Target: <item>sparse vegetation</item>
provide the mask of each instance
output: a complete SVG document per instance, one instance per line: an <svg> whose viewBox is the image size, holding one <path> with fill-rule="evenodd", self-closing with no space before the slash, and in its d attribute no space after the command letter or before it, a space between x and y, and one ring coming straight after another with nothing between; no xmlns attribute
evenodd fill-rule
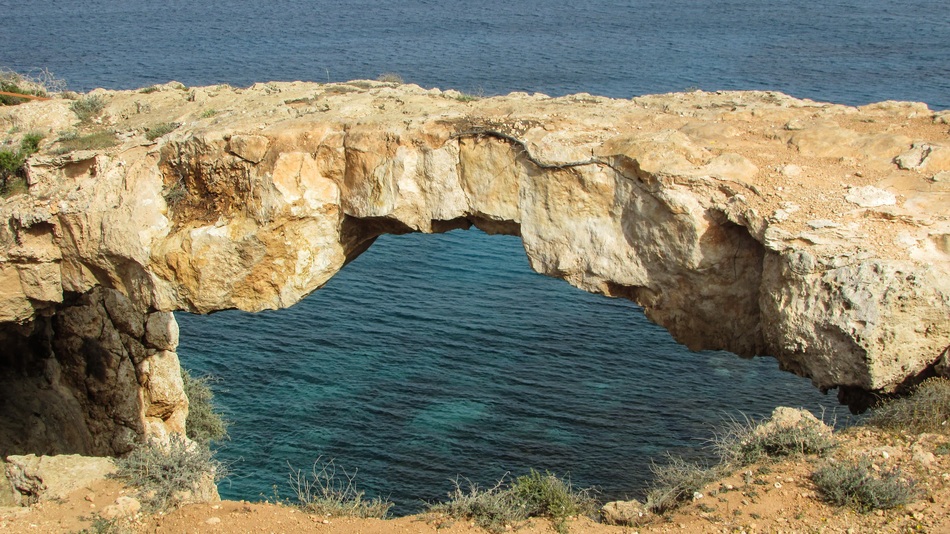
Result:
<svg viewBox="0 0 950 534"><path fill-rule="evenodd" d="M917 492L913 481L905 478L896 470L880 470L880 474L876 476L872 462L865 457L856 462L846 462L830 463L816 471L811 478L823 497L830 503L840 506L850 506L862 512L868 512L879 509L889 509L909 503L915 499Z"/></svg>
<svg viewBox="0 0 950 534"><path fill-rule="evenodd" d="M399 74L390 72L381 74L377 77L377 81L388 83L403 84L405 83L403 79Z"/></svg>
<svg viewBox="0 0 950 534"><path fill-rule="evenodd" d="M189 401L189 410L186 422L187 436L191 439L203 445L207 445L212 441L219 441L228 438L227 430L228 422L214 409L213 400L214 396L210 386L211 378L206 376L195 378L187 371L183 370L182 375L185 393Z"/></svg>
<svg viewBox="0 0 950 534"><path fill-rule="evenodd" d="M33 154L39 151L39 144L44 136L38 133L27 133L21 140L20 147L15 151L8 149L0 149L0 195L4 198L17 194L25 192L27 188L25 165L28 158Z"/></svg>
<svg viewBox="0 0 950 534"><path fill-rule="evenodd" d="M747 418L741 421L731 420L712 438L712 447L719 460L712 466L671 456L662 464L652 464L651 469L654 478L647 496L646 505L653 513L662 514L673 510L689 500L706 485L733 472L737 469L755 463L780 459L790 456L823 455L835 446L836 441L831 429L816 419L803 416L800 420L789 422L770 420L761 423ZM767 474L771 469L767 466L759 466L758 474ZM747 483L765 484L764 480L750 478Z"/></svg>
<svg viewBox="0 0 950 534"><path fill-rule="evenodd" d="M469 102L478 100L482 97L467 93L462 93L456 97L456 100L460 102Z"/></svg>
<svg viewBox="0 0 950 534"><path fill-rule="evenodd" d="M189 492L194 493L200 490L202 483L213 483L224 476L224 466L213 458L211 450L194 442L190 442L180 435L174 434L167 445L151 441L134 449L129 455L116 461L118 469L117 477L126 481L129 485L138 488L138 497L146 509L153 511L162 510L179 503Z"/></svg>
<svg viewBox="0 0 950 534"><path fill-rule="evenodd" d="M571 516L578 515L590 515L595 514L598 508L596 502L590 495L590 490L573 490L570 480L566 478L561 478L548 472L543 474L532 469L527 475L519 476L512 488L516 501L520 503L528 517L545 517L551 520L557 532L566 532L566 519Z"/></svg>
<svg viewBox="0 0 950 534"><path fill-rule="evenodd" d="M41 70L28 74L22 74L6 69L0 69L0 91L42 97L47 97L50 93L59 92L65 89L65 82L57 78L47 70ZM0 105L17 105L30 100L7 95L0 95Z"/></svg>
<svg viewBox="0 0 950 534"><path fill-rule="evenodd" d="M129 531L129 529L123 528L116 519L107 519L97 515L93 519L90 528L81 530L78 534L124 534Z"/></svg>
<svg viewBox="0 0 950 534"><path fill-rule="evenodd" d="M180 126L178 123L161 123L160 124L153 126L147 130L145 136L150 142L171 132Z"/></svg>
<svg viewBox="0 0 950 534"><path fill-rule="evenodd" d="M218 111L214 109L207 109L201 113L200 118L207 119L205 118L210 118L218 114Z"/></svg>
<svg viewBox="0 0 950 534"><path fill-rule="evenodd" d="M751 419L745 419L744 421L732 420L716 436L713 441L714 447L722 461L735 467L741 467L766 460L813 454L822 455L835 446L835 439L830 429L816 421L803 420L797 424L789 425L768 424L764 425Z"/></svg>
<svg viewBox="0 0 950 534"><path fill-rule="evenodd" d="M338 468L332 459L324 461L321 456L314 463L309 474L299 470L291 470L290 484L297 497L297 505L306 512L323 516L372 518L384 518L393 504L389 501L381 498L367 499L364 491L357 489L354 482L356 472L349 474L343 468Z"/></svg>
<svg viewBox="0 0 950 534"><path fill-rule="evenodd" d="M57 140L58 147L52 153L60 155L75 151L84 150L98 150L108 148L115 146L118 142L114 133L110 131L101 131L95 132L85 135L79 135L76 131L62 132Z"/></svg>
<svg viewBox="0 0 950 534"><path fill-rule="evenodd" d="M494 487L483 490L468 480L468 489L463 489L458 479L448 501L429 506L429 513L444 514L455 519L469 519L490 532L501 532L530 517L544 517L550 519L556 530L563 533L567 531L566 519L572 515L595 514L597 506L589 490L574 490L569 480L549 473L543 474L532 469L528 475L520 476L510 485L503 477Z"/></svg>
<svg viewBox="0 0 950 534"><path fill-rule="evenodd" d="M29 155L31 155L39 151L39 144L45 136L39 132L26 133L21 141L21 151Z"/></svg>
<svg viewBox="0 0 950 534"><path fill-rule="evenodd" d="M668 456L668 461L663 464L652 463L651 470L654 477L650 489L647 494L646 507L654 513L661 514L671 511L693 498L694 494L700 490L707 484L719 478L725 474L727 468L721 464L717 466L707 466L700 463L673 456Z"/></svg>
<svg viewBox="0 0 950 534"><path fill-rule="evenodd" d="M181 181L178 181L173 184L164 188L163 193L163 197L165 200L167 205L172 207L176 206L187 197L187 190L185 186Z"/></svg>
<svg viewBox="0 0 950 534"><path fill-rule="evenodd" d="M147 87L140 90L139 93L145 94L149 94L154 93L160 91L160 87L154 85L153 86Z"/></svg>
<svg viewBox="0 0 950 534"><path fill-rule="evenodd" d="M84 123L89 122L98 117L100 113L104 110L106 103L104 99L97 95L89 95L76 100L70 105L70 109L76 114L80 121Z"/></svg>
<svg viewBox="0 0 950 534"><path fill-rule="evenodd" d="M918 385L909 396L888 401L874 408L866 423L888 430L904 430L915 433L932 432L950 434L950 379L935 377L927 380Z"/></svg>

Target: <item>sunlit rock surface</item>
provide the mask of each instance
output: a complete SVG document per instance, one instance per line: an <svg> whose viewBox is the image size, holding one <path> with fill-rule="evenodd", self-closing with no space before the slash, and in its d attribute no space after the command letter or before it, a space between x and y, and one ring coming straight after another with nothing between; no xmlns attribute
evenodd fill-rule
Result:
<svg viewBox="0 0 950 534"><path fill-rule="evenodd" d="M583 94L557 98L523 93L477 100L457 92L375 82L335 84L273 83L238 89L225 86L186 88L172 82L152 92L93 92L107 104L98 118L81 125L65 99L0 109L0 130L14 147L24 132L43 132L42 150L29 163L29 192L0 201L0 322L3 340L0 379L63 392L61 419L75 412L95 428L78 432L67 452L122 451L130 437L181 431L187 407L177 375L177 329L170 311L260 310L290 306L319 287L383 233L438 232L471 226L521 237L532 268L588 291L636 300L650 318L692 349L725 349L744 356L769 355L823 389L839 388L842 399L859 407L868 392L890 393L929 375L949 372L950 316L950 114L932 112L924 104L888 102L857 108L799 100L774 92L686 93L617 100ZM84 134L114 130L115 147L67 150L60 138L65 124ZM96 406L123 406L109 423Z"/></svg>

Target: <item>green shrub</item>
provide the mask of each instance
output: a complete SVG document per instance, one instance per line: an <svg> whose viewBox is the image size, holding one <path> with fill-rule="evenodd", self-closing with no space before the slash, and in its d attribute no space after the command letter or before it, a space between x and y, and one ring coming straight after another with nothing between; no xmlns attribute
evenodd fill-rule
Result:
<svg viewBox="0 0 950 534"><path fill-rule="evenodd" d="M28 156L33 154L39 151L39 144L45 136L43 134L36 132L26 133L21 141L21 151L23 152Z"/></svg>
<svg viewBox="0 0 950 534"><path fill-rule="evenodd" d="M804 419L797 424L791 425L771 424L767 422L763 424L750 419L742 421L734 420L726 424L723 430L718 433L713 440L714 447L723 462L739 467L766 460L813 454L822 455L835 446L836 440L829 428L817 422Z"/></svg>
<svg viewBox="0 0 950 534"><path fill-rule="evenodd" d="M494 487L484 490L469 481L469 488L465 491L457 479L447 502L430 505L429 512L442 514L459 519L469 519L490 532L503 532L508 528L530 517L542 517L550 519L555 529L562 533L567 531L566 518L575 515L591 515L597 513L597 503L590 495L590 490L574 490L569 480L550 473L543 474L531 469L528 475L518 477L509 485L503 477Z"/></svg>
<svg viewBox="0 0 950 534"><path fill-rule="evenodd" d="M646 506L652 513L661 514L673 510L689 500L706 485L720 478L724 473L722 466L709 467L699 463L686 460L678 457L668 456L668 462L661 465L654 463L650 464L653 477L651 487L647 493Z"/></svg>
<svg viewBox="0 0 950 534"><path fill-rule="evenodd" d="M81 136L76 132L65 132L60 135L57 141L58 145L54 153L60 155L79 150L99 150L113 147L119 143L114 133L110 131L100 131Z"/></svg>
<svg viewBox="0 0 950 534"><path fill-rule="evenodd" d="M355 472L351 475L341 468L337 471L337 467L332 459L324 462L321 457L314 462L310 475L299 470L291 470L290 484L297 497L297 505L306 512L324 516L371 518L385 518L393 502L379 498L366 499L364 491L357 489L354 483Z"/></svg>
<svg viewBox="0 0 950 534"><path fill-rule="evenodd" d="M22 139L18 150L14 151L7 149L0 150L0 196L6 197L27 191L25 165L28 157L39 151L39 144L44 136L36 132L26 134Z"/></svg>
<svg viewBox="0 0 950 534"><path fill-rule="evenodd" d="M195 378L187 371L183 369L182 373L184 392L189 401L189 411L186 421L187 437L203 445L207 445L212 441L219 441L228 438L227 430L228 422L220 414L215 411L213 401L214 396L210 386L211 378L206 376Z"/></svg>
<svg viewBox="0 0 950 534"><path fill-rule="evenodd" d="M147 87L140 90L139 93L145 94L149 94L160 91L160 87L154 85L153 86Z"/></svg>
<svg viewBox="0 0 950 534"><path fill-rule="evenodd" d="M566 532L566 519L571 516L578 515L591 515L597 512L597 503L589 494L589 490L574 491L568 478L560 478L548 472L542 474L532 469L528 475L518 477L511 489L515 500L525 511L527 517L545 517L550 519L558 532Z"/></svg>
<svg viewBox="0 0 950 534"><path fill-rule="evenodd" d="M21 151L14 151L7 149L2 149L0 152L0 176L2 176L4 180L17 174L26 160Z"/></svg>
<svg viewBox="0 0 950 534"><path fill-rule="evenodd" d="M868 512L878 509L889 509L909 503L917 497L917 492L913 481L906 479L896 470L882 470L879 477L873 473L870 460L863 458L857 462L842 462L829 464L813 473L812 480L822 495L828 502L840 506L850 506L862 512Z"/></svg>
<svg viewBox="0 0 950 534"><path fill-rule="evenodd" d="M888 430L906 430L914 433L933 432L950 434L950 379L935 377L927 380L918 385L909 396L888 401L874 408L866 423Z"/></svg>
<svg viewBox="0 0 950 534"><path fill-rule="evenodd" d="M134 449L127 456L116 461L118 471L116 476L124 480L130 485L138 489L138 496L146 509L153 511L162 510L178 503L183 493L199 491L203 481L215 482L225 474L224 466L213 458L213 454L209 448L187 440L179 434L173 434L167 446L151 441Z"/></svg>
<svg viewBox="0 0 950 534"><path fill-rule="evenodd" d="M169 133L179 127L179 124L175 123L162 123L149 128L146 132L146 137L150 142Z"/></svg>
<svg viewBox="0 0 950 534"><path fill-rule="evenodd" d="M103 98L97 95L90 95L76 100L71 104L70 108L77 116L81 122L87 122L97 117L104 110L106 103Z"/></svg>

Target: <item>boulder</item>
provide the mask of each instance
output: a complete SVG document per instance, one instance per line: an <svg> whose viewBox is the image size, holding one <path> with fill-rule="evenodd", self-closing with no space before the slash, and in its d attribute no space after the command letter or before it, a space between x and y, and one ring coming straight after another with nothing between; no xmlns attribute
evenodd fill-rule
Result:
<svg viewBox="0 0 950 534"><path fill-rule="evenodd" d="M16 493L15 498L17 504L24 506L47 500L64 498L72 492L98 481L115 472L116 468L112 459L74 455L42 456L27 455L7 457L6 474Z"/></svg>
<svg viewBox="0 0 950 534"><path fill-rule="evenodd" d="M602 517L605 523L612 525L634 526L642 523L648 519L651 513L647 507L642 503L636 500L628 501L614 501L606 503L601 509Z"/></svg>

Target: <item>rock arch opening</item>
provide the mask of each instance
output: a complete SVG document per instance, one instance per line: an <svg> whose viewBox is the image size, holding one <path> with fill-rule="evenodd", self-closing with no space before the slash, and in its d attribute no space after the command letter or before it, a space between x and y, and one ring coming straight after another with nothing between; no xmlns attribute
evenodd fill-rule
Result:
<svg viewBox="0 0 950 534"><path fill-rule="evenodd" d="M669 449L691 449L725 413L767 415L776 404L831 407L835 400L814 390L805 380L780 371L772 359L742 360L729 353L691 353L651 322L631 302L589 294L531 271L519 239L471 230L438 235L385 236L320 290L289 309L259 314L232 311L205 316L178 315L182 333L179 351L183 367L218 376L219 400L233 420L232 441L221 454L235 461L236 479L221 492L225 497L250 498L286 481L287 463L307 468L318 455L331 456L346 468L359 468L359 482L365 489L393 497L402 513L413 510L421 500L442 499L455 475L467 476L484 485L505 474L535 468L570 473L576 484L600 486L608 498L633 494L648 476L649 458Z"/></svg>

